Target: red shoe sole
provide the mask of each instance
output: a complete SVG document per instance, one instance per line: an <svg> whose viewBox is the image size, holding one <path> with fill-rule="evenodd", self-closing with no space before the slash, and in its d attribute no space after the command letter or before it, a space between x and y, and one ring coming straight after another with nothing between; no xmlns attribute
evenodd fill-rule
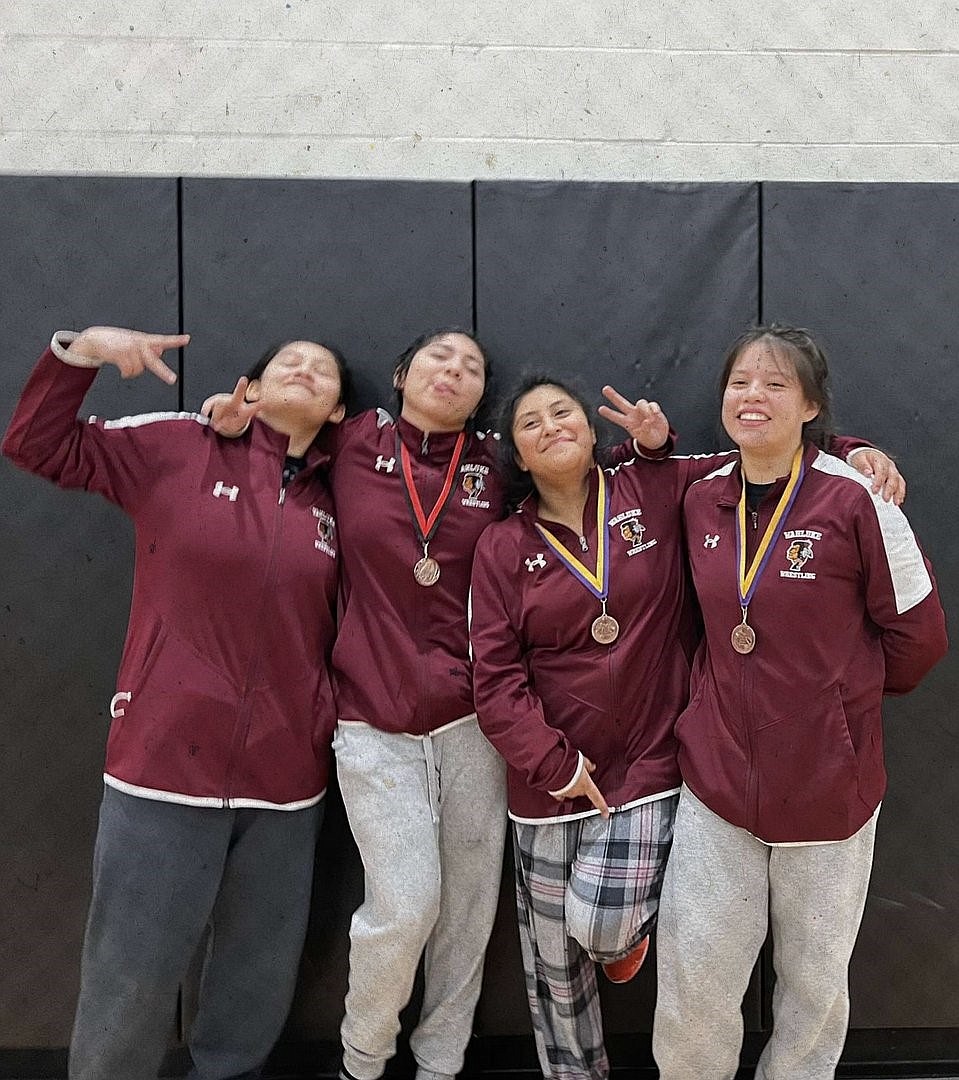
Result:
<svg viewBox="0 0 959 1080"><path fill-rule="evenodd" d="M642 966L648 952L649 940L647 935L634 950L621 959L601 965L607 977L612 983L621 984L630 981L638 972Z"/></svg>

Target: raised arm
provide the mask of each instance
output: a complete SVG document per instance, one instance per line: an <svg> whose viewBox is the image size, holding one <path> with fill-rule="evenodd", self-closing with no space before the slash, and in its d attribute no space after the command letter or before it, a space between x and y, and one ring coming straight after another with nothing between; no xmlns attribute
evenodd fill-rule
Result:
<svg viewBox="0 0 959 1080"><path fill-rule="evenodd" d="M166 335L147 333L130 329L105 326L94 326L77 333L61 332L55 335L51 344L52 351L63 361L75 367L98 368L105 365L115 365L123 378L134 378L148 371L169 385L176 382L176 374L164 363L162 356L164 352L186 346L190 339L189 335Z"/></svg>
<svg viewBox="0 0 959 1080"><path fill-rule="evenodd" d="M133 377L149 370L168 383L176 377L161 359L164 351L187 344L189 335L156 335L109 327L95 327L80 334L58 333L37 363L21 395L2 445L3 452L18 466L68 488L83 488L95 491L124 506L141 472L148 468L151 449L140 445L150 439L143 428L77 421L77 413L101 365L115 365L124 377ZM152 451L159 449L160 437L155 436Z"/></svg>
<svg viewBox="0 0 959 1080"><path fill-rule="evenodd" d="M633 440L637 452L645 456L658 457L671 450L670 439L672 433L667 419L658 403L642 398L632 402L608 384L602 392L611 405L599 405L598 412L603 418L624 429Z"/></svg>
<svg viewBox="0 0 959 1080"><path fill-rule="evenodd" d="M654 460L662 460L672 452L675 437L659 403L642 398L633 402L610 385L603 387L603 394L611 404L598 407L599 415L621 427L632 437L637 454ZM833 436L827 452L843 460L872 481L872 492L900 507L906 494L906 483L892 459L882 451L860 438L848 436ZM689 467L689 482L708 474L718 462L710 462L711 455L695 455L700 464Z"/></svg>

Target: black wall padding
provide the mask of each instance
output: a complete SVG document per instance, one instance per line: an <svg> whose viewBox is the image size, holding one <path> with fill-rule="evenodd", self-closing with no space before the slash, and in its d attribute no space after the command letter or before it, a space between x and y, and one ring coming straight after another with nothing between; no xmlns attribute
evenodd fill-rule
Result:
<svg viewBox="0 0 959 1080"><path fill-rule="evenodd" d="M0 907L0 1048L65 1046L71 1029L97 812L102 788L102 759L117 661L126 623L132 562L132 532L124 515L96 497L60 491L15 469L5 460L0 463L0 529L4 567L0 583L0 822ZM176 184L173 180L23 178L0 176L0 325L6 392L0 406L0 425L5 428L20 388L53 332L102 322L174 329L178 318ZM177 392L149 376L122 385L114 369L103 373L88 398L89 411L109 415L177 408Z"/></svg>
<svg viewBox="0 0 959 1080"><path fill-rule="evenodd" d="M188 354L185 400L198 405L205 395L229 385L272 342L300 337L339 345L356 368L359 404L391 405L390 362L421 330L448 323L470 326L472 319L472 270L469 184L188 179L183 181L183 265L185 329L194 335Z"/></svg>
<svg viewBox="0 0 959 1080"><path fill-rule="evenodd" d="M777 184L763 188L763 318L805 324L827 344L841 429L865 435L894 454L910 485L905 510L934 565L947 614L956 612L959 599L959 517L954 489L959 448L955 420L959 386L959 262L959 184ZM956 703L959 698L959 667L954 650L913 695L885 702L886 754L890 783L879 821L874 869L867 907L851 970L852 1026L866 1028L959 1027L959 856Z"/></svg>
<svg viewBox="0 0 959 1080"><path fill-rule="evenodd" d="M758 316L758 190L753 184L640 184L478 183L476 200L477 328L506 371L504 383L521 368L578 374L598 405L603 384L609 382L626 395L660 400L681 436L679 452L690 453L715 447L717 359L730 339Z"/></svg>
<svg viewBox="0 0 959 1080"><path fill-rule="evenodd" d="M908 511L937 568L948 608L959 598L959 547L955 543L955 432L959 186L949 185L429 183L346 181L72 179L0 177L0 331L9 378L0 423L5 424L20 384L54 328L108 323L192 332L178 391L147 376L127 385L107 371L90 398L90 410L112 415L199 404L211 391L227 389L268 343L301 336L343 347L358 374L358 405L391 404L391 362L413 335L436 324L474 324L494 357L501 390L526 367L579 375L597 405L603 383L660 401L681 435L681 453L713 448L717 440L716 374L726 344L759 316L804 322L822 335L833 355L841 429L867 435L897 454L911 484ZM128 603L132 543L124 517L91 497L62 493L0 462L4 574L0 581L0 812L1 816L0 1049L65 1047L71 1024L110 700ZM959 866L954 708L959 671L951 656L917 694L887 706L891 784L881 818L873 886L852 970L853 1026L884 1029L959 1028ZM337 1038L346 983L349 918L362 893L362 870L334 787L319 852L314 912L284 1049ZM475 1031L487 1036L525 1035L529 1028L510 880L506 876ZM649 1043L625 1038L651 1028L655 970L651 963L631 986L602 988L615 1062L638 1064ZM768 952L747 996L746 1024L754 1030L769 1020ZM190 1016L196 971L184 987L184 1013Z"/></svg>

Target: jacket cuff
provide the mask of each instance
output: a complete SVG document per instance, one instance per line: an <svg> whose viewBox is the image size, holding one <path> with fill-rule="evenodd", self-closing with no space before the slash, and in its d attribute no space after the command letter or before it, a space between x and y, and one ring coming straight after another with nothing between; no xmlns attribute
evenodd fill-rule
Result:
<svg viewBox="0 0 959 1080"><path fill-rule="evenodd" d="M578 760L577 766L573 776L569 782L564 786L557 790L548 791L549 795L555 798L564 798L572 788L576 786L580 779L585 765L585 759L582 752L577 752Z"/></svg>
<svg viewBox="0 0 959 1080"><path fill-rule="evenodd" d="M634 451L638 456L648 460L662 460L668 458L674 453L678 437L674 429L670 427L668 436L664 444L656 450L649 450L641 446L634 437L632 441Z"/></svg>
<svg viewBox="0 0 959 1080"><path fill-rule="evenodd" d="M70 344L79 336L78 332L60 330L53 333L50 344L50 349L59 360L71 366L81 368L97 368L101 366L101 362L94 358L84 356L74 352L68 352L65 346Z"/></svg>
<svg viewBox="0 0 959 1080"><path fill-rule="evenodd" d="M862 444L864 445L857 446L848 451L845 457L845 462L850 463L852 458L861 451L874 449L878 449L872 445ZM877 451L887 456L884 451Z"/></svg>

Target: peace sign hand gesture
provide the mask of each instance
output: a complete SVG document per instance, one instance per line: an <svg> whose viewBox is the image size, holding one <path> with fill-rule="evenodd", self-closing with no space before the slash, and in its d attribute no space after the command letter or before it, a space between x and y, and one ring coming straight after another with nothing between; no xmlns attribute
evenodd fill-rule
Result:
<svg viewBox="0 0 959 1080"><path fill-rule="evenodd" d="M232 394L218 393L207 398L201 408L201 414L210 416L212 429L223 436L236 437L244 432L260 408L260 401L247 401L245 396L249 381L246 376L241 376L238 381Z"/></svg>
<svg viewBox="0 0 959 1080"><path fill-rule="evenodd" d="M641 398L635 402L630 401L611 386L607 385L603 389L603 394L614 408L603 404L598 410L601 416L625 429L641 448L648 451L660 450L665 444L669 435L669 424L658 403Z"/></svg>

